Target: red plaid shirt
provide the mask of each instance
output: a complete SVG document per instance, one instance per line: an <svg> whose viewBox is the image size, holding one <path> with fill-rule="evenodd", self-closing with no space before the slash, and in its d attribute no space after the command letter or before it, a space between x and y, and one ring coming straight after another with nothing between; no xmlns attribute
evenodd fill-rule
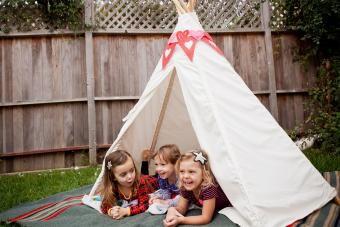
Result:
<svg viewBox="0 0 340 227"><path fill-rule="evenodd" d="M137 214L142 213L147 210L149 205L148 201L149 199L148 194L149 194L155 191L159 187L158 184L157 178L151 176L145 175L141 175L140 180L139 186L137 189L137 193L133 193L135 194L130 198L128 202L138 199L138 204L134 206L130 206L130 215L134 215ZM107 214L108 211L112 206L108 204L103 201L101 205L101 209L104 214ZM113 193L117 196L116 200L124 199L124 197L118 192Z"/></svg>

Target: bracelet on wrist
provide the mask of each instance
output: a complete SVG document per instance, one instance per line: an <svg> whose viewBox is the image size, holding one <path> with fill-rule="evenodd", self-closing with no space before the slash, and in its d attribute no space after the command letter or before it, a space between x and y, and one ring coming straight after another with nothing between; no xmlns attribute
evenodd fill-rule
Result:
<svg viewBox="0 0 340 227"><path fill-rule="evenodd" d="M109 208L107 214L110 216L112 216L112 208Z"/></svg>

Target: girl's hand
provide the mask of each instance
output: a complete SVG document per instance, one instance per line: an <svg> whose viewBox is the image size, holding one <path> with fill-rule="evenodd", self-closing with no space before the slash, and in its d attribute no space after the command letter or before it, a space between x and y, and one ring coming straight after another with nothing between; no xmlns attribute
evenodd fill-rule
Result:
<svg viewBox="0 0 340 227"><path fill-rule="evenodd" d="M148 149L146 149L142 151L142 161L149 161L150 160L152 156L152 152Z"/></svg>
<svg viewBox="0 0 340 227"><path fill-rule="evenodd" d="M170 207L167 212L166 219L168 220L173 217L176 216L184 216L178 212L175 207Z"/></svg>
<svg viewBox="0 0 340 227"><path fill-rule="evenodd" d="M128 215L130 207L124 208L118 206L114 206L112 209L112 218L116 220L122 219L124 217Z"/></svg>
<svg viewBox="0 0 340 227"><path fill-rule="evenodd" d="M151 204L154 203L156 203L164 205L168 205L170 203L166 200L164 200L157 198L153 199L153 200Z"/></svg>
<svg viewBox="0 0 340 227"><path fill-rule="evenodd" d="M171 227L176 226L181 223L181 219L183 218L183 215L176 210L176 208L172 207L171 206L168 210L166 217L163 221L163 225L167 227Z"/></svg>
<svg viewBox="0 0 340 227"><path fill-rule="evenodd" d="M175 227L181 223L181 218L182 220L183 216L174 216L172 217L167 219L167 218L163 220L163 225L166 227Z"/></svg>
<svg viewBox="0 0 340 227"><path fill-rule="evenodd" d="M153 204L154 202L155 204L155 200L159 200L159 197L155 196L151 196L151 198L149 200L149 205Z"/></svg>

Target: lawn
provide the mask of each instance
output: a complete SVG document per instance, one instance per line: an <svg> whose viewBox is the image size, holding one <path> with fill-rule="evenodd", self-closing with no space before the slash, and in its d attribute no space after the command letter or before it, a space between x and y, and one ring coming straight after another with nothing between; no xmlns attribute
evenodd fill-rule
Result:
<svg viewBox="0 0 340 227"><path fill-rule="evenodd" d="M332 153L325 153L319 150L313 149L307 149L304 153L307 157L317 169L321 172L336 171L340 171L340 154Z"/></svg>
<svg viewBox="0 0 340 227"><path fill-rule="evenodd" d="M87 167L89 168L84 168L68 170L43 171L38 173L22 173L14 175L8 175L0 176L0 195L1 201L0 212L8 209L19 204L44 198L59 192L75 189L85 185L93 184L100 172L100 167Z"/></svg>
<svg viewBox="0 0 340 227"><path fill-rule="evenodd" d="M100 167L89 167L80 169L66 170L45 171L38 173L23 173L14 175L0 176L0 196L1 200L0 212L8 209L19 204L40 199L59 192L75 189L85 185L93 184L100 172ZM307 157L320 172L340 170L340 155L334 154L326 154L319 151L319 150L310 149L304 152Z"/></svg>

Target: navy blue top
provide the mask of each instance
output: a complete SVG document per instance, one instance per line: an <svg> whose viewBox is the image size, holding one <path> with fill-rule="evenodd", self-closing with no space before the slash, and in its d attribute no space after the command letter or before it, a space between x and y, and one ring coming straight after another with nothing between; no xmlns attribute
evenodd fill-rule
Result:
<svg viewBox="0 0 340 227"><path fill-rule="evenodd" d="M167 179L163 179L158 176L157 179L158 179L159 187L160 189L167 190L170 194L171 192L171 197L172 197L179 194L180 192L179 188L177 187L176 183L174 184L170 184Z"/></svg>

